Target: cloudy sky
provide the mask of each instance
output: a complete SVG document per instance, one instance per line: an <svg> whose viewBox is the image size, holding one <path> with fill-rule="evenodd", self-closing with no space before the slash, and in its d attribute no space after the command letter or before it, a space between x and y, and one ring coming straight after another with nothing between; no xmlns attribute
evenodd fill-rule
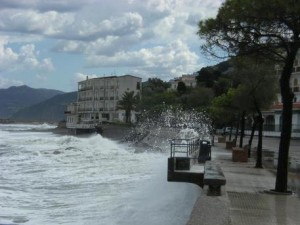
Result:
<svg viewBox="0 0 300 225"><path fill-rule="evenodd" d="M204 66L211 65L217 62L201 54L200 49L201 41L197 35L197 24L199 20L215 16L223 0L0 0L0 88L6 88L12 86L26 85L36 88L48 88L74 92L77 88L77 81L84 79L88 75L89 77L131 74L140 77L145 81L150 77L158 77L166 81L179 76L197 71Z"/></svg>

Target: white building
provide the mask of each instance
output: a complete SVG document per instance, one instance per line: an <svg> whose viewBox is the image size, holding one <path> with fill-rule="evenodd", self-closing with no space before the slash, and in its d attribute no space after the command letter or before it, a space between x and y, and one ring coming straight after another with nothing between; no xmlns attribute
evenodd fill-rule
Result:
<svg viewBox="0 0 300 225"><path fill-rule="evenodd" d="M298 52L297 57L295 60L294 65L293 72L290 80L290 84L291 88L294 93L293 113L292 118L292 132L300 132L300 52ZM264 111L265 123L267 130L275 131L279 132L281 130L282 120L282 109L283 107L280 94L278 94L277 100L273 105L270 110L269 110L265 112Z"/></svg>
<svg viewBox="0 0 300 225"><path fill-rule="evenodd" d="M185 74L181 76L181 77L170 80L169 82L171 85L170 89L171 88L173 90L177 90L177 87L179 82L183 82L186 86L187 87L194 87L192 88L196 87L197 83L196 78L197 74Z"/></svg>
<svg viewBox="0 0 300 225"><path fill-rule="evenodd" d="M118 101L122 99L124 93L134 91L135 94L140 94L142 86L141 78L129 75L125 75L123 76L113 76L89 79L87 76L87 79L78 83L78 91L77 102L68 105L66 113L67 115L67 128L89 129L95 127L95 125L107 121L111 122L116 121L125 121L125 111L117 108ZM137 119L138 112L131 112L131 121L135 122Z"/></svg>

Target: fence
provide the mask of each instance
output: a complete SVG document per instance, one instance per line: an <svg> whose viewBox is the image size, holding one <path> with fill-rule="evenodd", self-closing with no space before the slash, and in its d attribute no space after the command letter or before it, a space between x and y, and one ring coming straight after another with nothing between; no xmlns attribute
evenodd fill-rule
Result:
<svg viewBox="0 0 300 225"><path fill-rule="evenodd" d="M181 154L180 156L190 157L195 155L199 149L200 145L200 139L198 138L192 138L190 139L172 139L170 142L171 149L170 154L171 158L176 156L176 153L180 153Z"/></svg>

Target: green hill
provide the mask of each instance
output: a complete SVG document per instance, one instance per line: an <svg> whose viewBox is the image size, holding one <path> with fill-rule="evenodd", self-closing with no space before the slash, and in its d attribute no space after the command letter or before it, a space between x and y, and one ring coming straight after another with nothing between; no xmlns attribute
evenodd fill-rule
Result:
<svg viewBox="0 0 300 225"><path fill-rule="evenodd" d="M66 110L67 103L68 104L72 102L75 102L77 97L77 92L70 92L72 93L68 93L57 95L52 98L42 102L25 108L20 110L16 113L12 115L10 119L11 119L18 122L18 121L25 122L57 122L65 119L64 111Z"/></svg>
<svg viewBox="0 0 300 225"><path fill-rule="evenodd" d="M22 86L17 86L19 87L13 86L12 87L5 89L0 89L0 118L8 118L19 110L24 108L41 102L51 98L58 94L62 94L63 92L62 91L47 89L35 89L24 85Z"/></svg>

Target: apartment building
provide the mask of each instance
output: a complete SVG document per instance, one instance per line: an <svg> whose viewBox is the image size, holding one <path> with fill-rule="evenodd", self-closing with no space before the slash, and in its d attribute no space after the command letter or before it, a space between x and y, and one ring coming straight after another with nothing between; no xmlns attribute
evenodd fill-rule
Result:
<svg viewBox="0 0 300 225"><path fill-rule="evenodd" d="M292 75L290 80L290 84L291 88L294 93L293 113L292 118L292 132L295 132L300 133L300 52L298 52L297 56L294 62L294 66ZM282 109L283 107L281 99L281 95L282 94L278 93L277 98L277 100L270 109L270 110L264 112L265 124L267 130L280 132L279 131L281 130L282 120Z"/></svg>
<svg viewBox="0 0 300 225"><path fill-rule="evenodd" d="M87 76L86 80L78 82L78 89L77 102L67 106L67 128L88 129L94 128L96 124L99 124L105 121L111 122L116 121L125 121L125 111L121 109L118 109L118 101L122 99L124 93L126 92L134 91L135 95L141 93L142 83L142 79L131 75L125 75L123 76L115 76L95 78L89 79ZM137 119L138 112L131 112L131 121L134 123Z"/></svg>

